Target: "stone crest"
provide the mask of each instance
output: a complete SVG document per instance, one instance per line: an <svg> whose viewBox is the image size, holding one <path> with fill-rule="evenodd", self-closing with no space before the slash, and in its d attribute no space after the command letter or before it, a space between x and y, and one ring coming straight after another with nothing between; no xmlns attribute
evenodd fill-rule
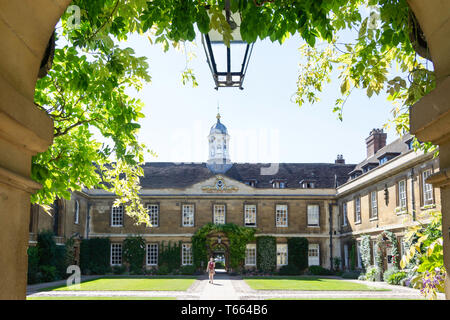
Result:
<svg viewBox="0 0 450 320"><path fill-rule="evenodd" d="M234 186L230 186L226 185L224 178L221 176L216 176L216 180L214 185L202 186L202 191L209 193L226 193L235 192L239 190L238 187Z"/></svg>

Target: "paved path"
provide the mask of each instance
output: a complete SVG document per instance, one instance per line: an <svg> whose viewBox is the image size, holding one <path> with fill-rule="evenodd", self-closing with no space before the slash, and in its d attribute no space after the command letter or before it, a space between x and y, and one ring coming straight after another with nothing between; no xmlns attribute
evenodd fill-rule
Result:
<svg viewBox="0 0 450 320"><path fill-rule="evenodd" d="M28 286L27 291L28 296L94 296L101 297L108 296L115 297L119 296L136 297L174 297L180 300L262 300L274 298L308 299L313 298L337 299L342 298L348 299L357 298L409 299L423 299L418 290L406 287L389 285L383 282L373 282L354 280L344 280L366 284L370 287L388 289L392 291L282 291L252 290L240 276L231 276L225 273L218 272L214 279L214 283L210 284L207 275L200 276L187 291L88 291L54 291L40 292L37 290L47 287L65 284L65 280L51 283ZM438 299L445 299L445 294L438 294ZM95 276L81 278L84 280L95 278Z"/></svg>

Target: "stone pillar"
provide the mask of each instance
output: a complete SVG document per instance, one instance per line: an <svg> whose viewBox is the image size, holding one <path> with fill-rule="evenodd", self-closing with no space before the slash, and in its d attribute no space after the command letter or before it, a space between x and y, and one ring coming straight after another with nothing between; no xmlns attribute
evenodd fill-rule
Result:
<svg viewBox="0 0 450 320"><path fill-rule="evenodd" d="M450 32L450 1L446 0L425 1L421 0L407 0L415 15L425 36L436 74L436 87L431 93L424 97L410 109L410 130L420 141L429 141L439 146L440 172L433 175L426 180L441 189L441 201L443 221L444 262L446 270L450 272L450 240L449 236L450 228L450 101L450 42L448 36ZM446 298L450 300L450 277L447 277L446 286Z"/></svg>
<svg viewBox="0 0 450 320"><path fill-rule="evenodd" d="M44 53L55 26L70 0L24 0L18 1L0 0L0 131L0 295L0 299L25 299L27 278L27 252L29 232L30 202L30 194L41 186L30 179L31 167L31 157L36 153L45 151L53 140L53 124L50 118L34 105L34 94L36 81Z"/></svg>

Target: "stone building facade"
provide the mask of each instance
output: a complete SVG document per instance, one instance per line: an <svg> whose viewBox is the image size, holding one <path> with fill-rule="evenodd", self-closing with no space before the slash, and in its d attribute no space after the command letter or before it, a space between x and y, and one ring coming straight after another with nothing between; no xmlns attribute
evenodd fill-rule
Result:
<svg viewBox="0 0 450 320"><path fill-rule="evenodd" d="M341 268L350 268L350 253L355 255L356 267L361 267L359 245L362 234L370 234L373 241L378 234L385 230L393 231L401 242L407 227L420 221L427 222L427 210L440 209L440 192L424 182L428 175L439 171L439 163L432 155L413 151L411 135L406 135L386 146L386 135L382 130L374 129L366 140L367 158L359 164L345 164L343 157L339 155L334 163L281 163L277 164L231 163L228 151L230 137L219 115L208 136L209 145L209 161L195 164L159 162L146 163L141 181L141 197L149 213L152 226L136 225L133 219L126 215L122 207L112 207L116 196L99 189L91 189L73 193L71 200L59 200L50 215L35 205L31 210L30 235L30 246L35 243L36 234L43 230L53 230L59 243L72 236L79 240L84 238L107 237L111 240L111 265L121 265L122 242L129 235L140 235L145 239L147 246L146 267L151 268L156 267L158 260L158 246L163 242L182 242L181 258L182 264L192 264L191 238L196 231L207 223L231 223L256 229L256 237L270 235L277 239L277 268L287 264L287 239L291 237L306 237L309 243L309 264L334 268L333 258L338 257L342 261ZM250 243L247 247L246 268L256 268L256 243ZM351 245L356 245L356 252L351 251ZM389 251L384 258L389 261ZM75 250L79 253L79 241Z"/></svg>

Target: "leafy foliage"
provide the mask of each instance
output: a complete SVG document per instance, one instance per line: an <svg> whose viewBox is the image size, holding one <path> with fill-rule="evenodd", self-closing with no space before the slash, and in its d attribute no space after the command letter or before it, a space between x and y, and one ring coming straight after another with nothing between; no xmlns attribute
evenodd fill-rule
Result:
<svg viewBox="0 0 450 320"><path fill-rule="evenodd" d="M276 238L272 236L262 236L256 238L257 248L257 266L258 270L265 272L273 272L276 268L276 262L277 264L276 257L277 252L276 249Z"/></svg>
<svg viewBox="0 0 450 320"><path fill-rule="evenodd" d="M124 240L123 245L123 259L129 266L129 271L135 274L142 273L146 251L145 250L145 240L140 236L131 236L133 237L128 237Z"/></svg>
<svg viewBox="0 0 450 320"><path fill-rule="evenodd" d="M159 246L158 267L158 271L162 273L159 274L166 274L174 271L180 268L181 264L181 242L177 243L168 242L166 246L163 240Z"/></svg>
<svg viewBox="0 0 450 320"><path fill-rule="evenodd" d="M407 268L409 263L414 259L418 262L415 270L418 274L410 280L414 288L419 288L424 296L430 299L437 299L437 292L444 292L444 284L447 273L444 266L443 253L442 218L442 213L438 211L428 212L433 219L428 225L421 224L417 226L410 227L404 241L414 240L406 253L401 260L400 265L402 269Z"/></svg>
<svg viewBox="0 0 450 320"><path fill-rule="evenodd" d="M80 267L83 274L105 274L111 270L110 263L110 252L111 244L109 238L92 238L90 239L83 239L80 246Z"/></svg>
<svg viewBox="0 0 450 320"><path fill-rule="evenodd" d="M292 237L288 239L288 264L296 267L300 271L298 272L303 272L308 266L308 239L301 237Z"/></svg>
<svg viewBox="0 0 450 320"><path fill-rule="evenodd" d="M364 269L365 270L367 270L369 267L371 263L371 259L370 240L370 235L362 235L361 238L361 245L360 250L361 254L361 258Z"/></svg>
<svg viewBox="0 0 450 320"><path fill-rule="evenodd" d="M242 266L245 259L245 252L247 244L254 239L255 229L253 228L242 227L232 223L219 224L208 223L196 231L196 232L192 237L192 242L194 265L198 268L202 266L206 266L208 259L208 248L210 244L207 241L207 236L211 233L221 232L225 233L230 243L229 250L229 257L230 259L229 264L231 268L235 270Z"/></svg>

